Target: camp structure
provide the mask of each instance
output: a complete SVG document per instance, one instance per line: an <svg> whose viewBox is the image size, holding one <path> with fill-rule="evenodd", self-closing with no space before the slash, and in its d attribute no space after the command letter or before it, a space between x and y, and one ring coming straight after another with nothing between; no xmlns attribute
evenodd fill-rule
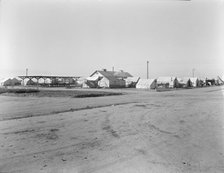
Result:
<svg viewBox="0 0 224 173"><path fill-rule="evenodd" d="M22 85L27 86L32 86L37 85L37 80L33 79L28 79L28 78L24 80L23 79Z"/></svg>
<svg viewBox="0 0 224 173"><path fill-rule="evenodd" d="M95 75L93 76L87 77L86 80L87 78L86 84L91 88L97 88L98 86L98 81L103 77Z"/></svg>
<svg viewBox="0 0 224 173"><path fill-rule="evenodd" d="M50 78L40 78L38 81L38 83L40 86L49 87L51 85L52 81Z"/></svg>
<svg viewBox="0 0 224 173"><path fill-rule="evenodd" d="M70 82L66 87L67 88L89 88L89 85L88 87L86 83L87 81L87 77L81 77L74 79L74 77L72 82L70 79L69 83Z"/></svg>
<svg viewBox="0 0 224 173"><path fill-rule="evenodd" d="M224 80L220 77L218 75L215 81L215 85L223 85L224 84Z"/></svg>
<svg viewBox="0 0 224 173"><path fill-rule="evenodd" d="M136 86L140 78L138 77L127 77L125 80L124 78L125 82L125 86L128 88L136 88Z"/></svg>
<svg viewBox="0 0 224 173"><path fill-rule="evenodd" d="M1 85L6 86L17 86L21 85L21 81L23 80L19 80L19 79L15 77L13 78L8 78L3 80Z"/></svg>
<svg viewBox="0 0 224 173"><path fill-rule="evenodd" d="M136 86L137 89L156 89L157 85L157 80L155 79L139 79L139 80Z"/></svg>
<svg viewBox="0 0 224 173"><path fill-rule="evenodd" d="M177 88L179 84L177 78L175 77L159 77L157 80L157 88Z"/></svg>
<svg viewBox="0 0 224 173"><path fill-rule="evenodd" d="M1 78L0 81L0 85L3 86L4 86L5 81L9 79L10 78Z"/></svg>
<svg viewBox="0 0 224 173"><path fill-rule="evenodd" d="M192 86L194 87L198 87L201 86L200 81L197 77L190 77L190 81L192 82Z"/></svg>
<svg viewBox="0 0 224 173"><path fill-rule="evenodd" d="M208 79L207 77L205 81L206 85L207 86L211 86L215 85L215 79Z"/></svg>
<svg viewBox="0 0 224 173"><path fill-rule="evenodd" d="M184 77L182 78L177 78L178 82L178 88L189 88L193 87L192 80L191 82L190 77Z"/></svg>
<svg viewBox="0 0 224 173"><path fill-rule="evenodd" d="M91 75L87 79L87 85L91 88L121 88L125 87L125 79L129 78L127 77L133 77L128 72L120 71L108 71L105 69L101 70L97 70Z"/></svg>

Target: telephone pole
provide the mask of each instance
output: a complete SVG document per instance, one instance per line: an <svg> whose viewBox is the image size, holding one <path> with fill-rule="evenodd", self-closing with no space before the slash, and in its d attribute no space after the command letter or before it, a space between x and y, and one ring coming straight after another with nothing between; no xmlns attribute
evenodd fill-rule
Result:
<svg viewBox="0 0 224 173"><path fill-rule="evenodd" d="M149 79L149 61L147 61L147 79Z"/></svg>
<svg viewBox="0 0 224 173"><path fill-rule="evenodd" d="M28 68L26 68L26 76L28 76Z"/></svg>
<svg viewBox="0 0 224 173"><path fill-rule="evenodd" d="M194 78L195 69L194 67L192 70L192 74Z"/></svg>

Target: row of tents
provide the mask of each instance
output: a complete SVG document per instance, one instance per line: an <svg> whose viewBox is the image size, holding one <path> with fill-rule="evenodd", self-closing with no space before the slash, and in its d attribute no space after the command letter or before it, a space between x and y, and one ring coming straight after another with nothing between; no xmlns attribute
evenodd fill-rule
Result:
<svg viewBox="0 0 224 173"><path fill-rule="evenodd" d="M103 70L98 70L91 74L89 77L85 78L81 78L77 80L78 85L84 88L131 88L146 89L167 88L186 88L199 87L217 85L222 85L224 84L223 80L219 76L215 79L200 79L196 77L186 77L182 78L174 77L160 77L156 79L142 79L138 77L133 77L130 73L122 71L108 71L105 69Z"/></svg>
<svg viewBox="0 0 224 173"><path fill-rule="evenodd" d="M101 70L97 70L88 77L84 78L81 77L77 79L69 79L70 81L66 81L62 80L54 81L57 79L39 79L38 82L35 78L31 79L28 78L24 80L20 79L19 77L0 80L0 84L4 86L15 86L19 85L28 86L36 85L43 86L63 86L54 84L69 84L70 87L95 88L132 88L145 89L168 88L186 88L199 87L215 85L223 85L224 83L223 78L218 77L215 79L200 79L196 77L185 77L181 78L175 77L160 77L156 79L144 79L137 77L133 77L130 73L122 71L108 71L105 69Z"/></svg>
<svg viewBox="0 0 224 173"><path fill-rule="evenodd" d="M96 71L88 77L84 79L78 79L78 83L82 85L82 87L87 88L125 88L123 87L130 88L146 89L167 88L186 88L199 87L215 85L223 85L224 83L223 78L222 80L219 76L215 79L200 79L196 77L186 77L182 78L174 77L160 77L156 79L144 79L137 77L133 77L130 73L122 71L117 72L113 71L108 71L104 69L105 70L98 70Z"/></svg>

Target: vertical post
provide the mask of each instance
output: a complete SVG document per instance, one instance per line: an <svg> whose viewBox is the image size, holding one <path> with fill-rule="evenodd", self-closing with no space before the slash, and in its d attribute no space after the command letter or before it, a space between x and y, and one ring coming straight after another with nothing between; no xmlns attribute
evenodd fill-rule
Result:
<svg viewBox="0 0 224 173"><path fill-rule="evenodd" d="M192 74L194 78L195 69L194 67L192 70Z"/></svg>
<svg viewBox="0 0 224 173"><path fill-rule="evenodd" d="M149 71L148 64L149 66L149 61L147 61L147 79L149 79Z"/></svg>
<svg viewBox="0 0 224 173"><path fill-rule="evenodd" d="M28 68L26 68L26 76L28 76Z"/></svg>
<svg viewBox="0 0 224 173"><path fill-rule="evenodd" d="M114 73L114 67L113 65L112 70Z"/></svg>

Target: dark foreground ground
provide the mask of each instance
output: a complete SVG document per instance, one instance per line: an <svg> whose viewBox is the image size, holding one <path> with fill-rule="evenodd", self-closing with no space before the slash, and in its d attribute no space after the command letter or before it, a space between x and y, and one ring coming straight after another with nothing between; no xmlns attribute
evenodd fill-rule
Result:
<svg viewBox="0 0 224 173"><path fill-rule="evenodd" d="M27 96L21 97L5 95L0 95L0 172L57 172L90 173L94 172L101 173L117 172L122 173L157 173L178 173L182 172L191 173L196 172L207 173L224 172L224 99L223 95L224 91L224 87L212 87L205 88L163 92L153 92L141 90L111 90L109 91L126 94L122 95L99 97L77 98L68 96L64 97L47 97Z"/></svg>

